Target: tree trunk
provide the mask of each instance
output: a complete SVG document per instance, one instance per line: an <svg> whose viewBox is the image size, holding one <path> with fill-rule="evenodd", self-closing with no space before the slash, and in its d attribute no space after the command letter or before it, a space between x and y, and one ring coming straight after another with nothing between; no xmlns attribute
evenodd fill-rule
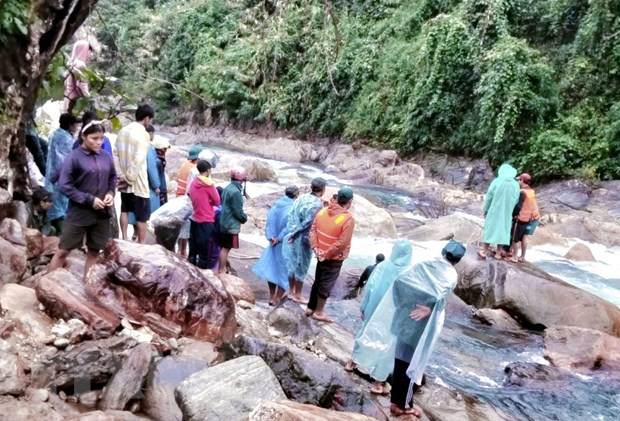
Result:
<svg viewBox="0 0 620 421"><path fill-rule="evenodd" d="M26 127L33 114L39 88L45 76L46 70L53 57L82 24L94 7L98 0L25 0L29 5L29 24L26 35L19 33L12 35L10 41L2 44L0 39L0 55L2 62L0 69L0 187L12 193L28 193L27 152L25 145Z"/></svg>

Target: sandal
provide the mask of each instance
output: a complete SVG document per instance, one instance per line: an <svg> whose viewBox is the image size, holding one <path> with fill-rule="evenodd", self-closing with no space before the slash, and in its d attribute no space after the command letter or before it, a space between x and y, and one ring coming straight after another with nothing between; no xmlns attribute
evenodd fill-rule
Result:
<svg viewBox="0 0 620 421"><path fill-rule="evenodd" d="M507 257L503 260L505 260L512 263L518 263L519 261L517 257L513 256L511 257Z"/></svg>
<svg viewBox="0 0 620 421"><path fill-rule="evenodd" d="M313 313L311 317L316 320L322 322L329 323L333 323L334 320L330 317L326 315L322 314L323 315L318 315L315 313Z"/></svg>
<svg viewBox="0 0 620 421"><path fill-rule="evenodd" d="M417 418L421 418L422 414L420 410L419 410L415 407L408 409L403 409L394 404L391 404L390 409L390 413L395 416L412 415Z"/></svg>
<svg viewBox="0 0 620 421"><path fill-rule="evenodd" d="M477 254L480 259L486 259L488 255L484 250L478 250Z"/></svg>
<svg viewBox="0 0 620 421"><path fill-rule="evenodd" d="M290 296L291 300L297 303L301 304L305 304L309 301L302 297L298 297Z"/></svg>
<svg viewBox="0 0 620 421"><path fill-rule="evenodd" d="M522 257L518 257L518 263L524 263L527 261Z"/></svg>
<svg viewBox="0 0 620 421"><path fill-rule="evenodd" d="M494 257L497 260L503 260L504 258L501 253L496 253Z"/></svg>
<svg viewBox="0 0 620 421"><path fill-rule="evenodd" d="M351 360L348 360L344 367L344 370L348 372L352 372L356 369L357 365Z"/></svg>
<svg viewBox="0 0 620 421"><path fill-rule="evenodd" d="M375 394L385 396L390 394L390 391L385 386L381 386L381 388L380 389L376 389L372 387L371 388L370 390L371 394Z"/></svg>

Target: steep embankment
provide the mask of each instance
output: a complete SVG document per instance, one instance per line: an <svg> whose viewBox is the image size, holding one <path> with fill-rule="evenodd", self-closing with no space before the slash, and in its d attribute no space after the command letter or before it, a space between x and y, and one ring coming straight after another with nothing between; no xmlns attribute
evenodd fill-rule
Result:
<svg viewBox="0 0 620 421"><path fill-rule="evenodd" d="M178 120L177 106L191 109L199 123L215 120L247 126L264 125L292 130L297 134L364 139L396 149L402 155L425 149L489 158L493 164L507 159L543 178L583 175L613 178L619 177L620 49L620 5L616 2L588 2L577 0L422 0L414 2L397 0L309 0L249 1L211 0L109 0L98 5L106 25L95 14L90 21L107 50L99 57L99 68L121 78L127 92L138 98L157 102L160 117ZM134 69L178 84L173 86L140 76Z"/></svg>

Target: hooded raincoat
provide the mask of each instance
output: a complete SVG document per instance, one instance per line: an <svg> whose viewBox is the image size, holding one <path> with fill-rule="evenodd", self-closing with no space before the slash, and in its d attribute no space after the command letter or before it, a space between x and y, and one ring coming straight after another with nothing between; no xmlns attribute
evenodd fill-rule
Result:
<svg viewBox="0 0 620 421"><path fill-rule="evenodd" d="M488 244L505 245L510 245L510 234L513 210L518 201L520 192L520 187L518 183L515 179L517 172L515 168L508 164L503 164L499 169L498 176L489 186L483 207L483 210L486 215L484 227L484 242Z"/></svg>
<svg viewBox="0 0 620 421"><path fill-rule="evenodd" d="M394 357L411 362L406 374L419 386L427 363L444 324L446 299L457 285L457 273L453 266L442 257L419 262L398 277L394 283L387 291L371 317L356 339L367 349L366 353L386 356L380 360L381 364L373 367L372 376L378 380L385 379L393 371ZM409 317L410 313L419 304L428 306L433 309L429 317L417 322Z"/></svg>
<svg viewBox="0 0 620 421"><path fill-rule="evenodd" d="M74 139L71 133L59 127L52 135L49 144L48 156L46 164L45 189L52 193L52 206L47 212L47 218L52 221L61 218L65 218L68 208L69 200L65 195L61 193L58 182L63 161L73 148Z"/></svg>
<svg viewBox="0 0 620 421"><path fill-rule="evenodd" d="M289 290L289 285L287 267L282 251L284 238L287 233L287 228L288 214L294 202L294 200L285 195L276 201L268 214L266 225L266 238L270 241L270 245L265 249L259 260L252 269L256 275L285 290ZM271 243L271 238L278 237L279 242L274 246Z"/></svg>
<svg viewBox="0 0 620 421"><path fill-rule="evenodd" d="M410 242L406 240L399 240L394 245L389 259L378 264L369 278L360 307L364 317L364 323L357 335L353 352L353 361L376 380L385 381L390 373L393 365L394 356L386 353L377 353L375 349L365 346L363 339L363 331L386 293L392 286L397 277L410 268L412 257L412 247Z"/></svg>
<svg viewBox="0 0 620 421"><path fill-rule="evenodd" d="M287 264L287 269L289 277L293 277L299 282L303 282L307 274L313 254L310 246L309 237L309 232L317 212L322 208L322 202L320 198L314 194L308 193L296 200L289 213L287 225L287 229L288 233L283 242L283 254ZM292 238L292 242L288 243L290 238Z"/></svg>

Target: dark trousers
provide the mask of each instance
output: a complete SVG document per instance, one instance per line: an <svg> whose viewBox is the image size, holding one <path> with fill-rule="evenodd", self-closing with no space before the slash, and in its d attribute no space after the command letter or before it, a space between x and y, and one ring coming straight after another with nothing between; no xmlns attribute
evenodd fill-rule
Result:
<svg viewBox="0 0 620 421"><path fill-rule="evenodd" d="M410 363L399 359L395 359L394 372L393 370L392 380L391 403L396 404L400 409L405 409L413 405L413 394L418 387L415 383L413 383L406 373Z"/></svg>
<svg viewBox="0 0 620 421"><path fill-rule="evenodd" d="M202 269L211 269L215 266L214 251L214 243L213 239L214 229L214 224L208 222L202 223L191 221L188 258L189 262Z"/></svg>
<svg viewBox="0 0 620 421"><path fill-rule="evenodd" d="M309 301L307 306L311 311L316 309L319 297L324 299L328 298L339 276L343 261L335 260L327 260L323 261L319 261L317 264L314 283L311 290Z"/></svg>

